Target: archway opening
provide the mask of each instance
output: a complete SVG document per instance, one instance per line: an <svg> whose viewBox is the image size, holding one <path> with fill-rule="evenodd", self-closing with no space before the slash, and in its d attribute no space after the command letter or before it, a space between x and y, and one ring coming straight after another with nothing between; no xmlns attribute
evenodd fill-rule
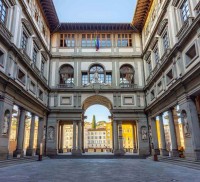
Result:
<svg viewBox="0 0 200 182"><path fill-rule="evenodd" d="M98 104L94 104L89 107L85 110L84 119L84 125L83 148L84 152L89 153L108 153L112 152L113 146L112 126L112 122L110 110L106 107L104 105Z"/></svg>

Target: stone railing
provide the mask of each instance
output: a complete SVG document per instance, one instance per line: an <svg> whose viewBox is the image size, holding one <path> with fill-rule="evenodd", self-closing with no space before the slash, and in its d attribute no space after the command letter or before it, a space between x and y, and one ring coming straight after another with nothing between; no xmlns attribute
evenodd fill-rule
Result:
<svg viewBox="0 0 200 182"><path fill-rule="evenodd" d="M125 83L120 83L119 86L121 88L131 88L129 89L137 88L137 84Z"/></svg>
<svg viewBox="0 0 200 182"><path fill-rule="evenodd" d="M0 33L1 33L3 37L5 37L10 40L11 40L12 35L6 27L1 21L0 23Z"/></svg>
<svg viewBox="0 0 200 182"><path fill-rule="evenodd" d="M67 83L65 84L58 84L57 87L61 89L66 88L74 88L75 84L74 86L74 83Z"/></svg>

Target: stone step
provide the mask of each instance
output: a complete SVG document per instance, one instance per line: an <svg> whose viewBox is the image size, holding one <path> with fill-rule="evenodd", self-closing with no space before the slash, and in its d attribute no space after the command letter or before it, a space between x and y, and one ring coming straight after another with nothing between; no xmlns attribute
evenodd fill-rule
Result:
<svg viewBox="0 0 200 182"><path fill-rule="evenodd" d="M124 155L120 156L110 155L56 155L54 156L48 156L52 159L146 159L146 156L132 155Z"/></svg>
<svg viewBox="0 0 200 182"><path fill-rule="evenodd" d="M189 159L180 158L168 157L158 156L158 161L161 162L167 163L180 166L194 169L199 170L200 170L200 162L196 161L188 160ZM152 160L153 159L152 155L151 157L148 157L148 160Z"/></svg>

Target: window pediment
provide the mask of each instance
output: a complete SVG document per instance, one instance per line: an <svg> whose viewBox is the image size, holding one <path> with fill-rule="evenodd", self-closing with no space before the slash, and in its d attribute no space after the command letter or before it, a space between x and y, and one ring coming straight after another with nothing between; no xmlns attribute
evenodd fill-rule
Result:
<svg viewBox="0 0 200 182"><path fill-rule="evenodd" d="M144 56L144 60L147 61L151 54L151 51L147 51L145 55Z"/></svg>
<svg viewBox="0 0 200 182"><path fill-rule="evenodd" d="M150 48L152 51L158 41L158 37L154 37L151 44L150 43Z"/></svg>
<svg viewBox="0 0 200 182"><path fill-rule="evenodd" d="M177 6L180 1L181 0L173 0L172 3L173 6L176 7L177 7Z"/></svg>
<svg viewBox="0 0 200 182"><path fill-rule="evenodd" d="M42 56L43 56L46 61L48 60L48 56L46 52L45 51L41 51Z"/></svg>
<svg viewBox="0 0 200 182"><path fill-rule="evenodd" d="M166 19L164 19L160 24L158 28L157 34L160 36L167 25L168 24L168 20Z"/></svg>
<svg viewBox="0 0 200 182"><path fill-rule="evenodd" d="M30 35L33 35L34 33L34 32L31 25L28 20L25 19L25 18L21 18L23 19L21 20L23 25L24 25Z"/></svg>
<svg viewBox="0 0 200 182"><path fill-rule="evenodd" d="M33 40L36 45L39 49L40 51L42 48L42 46L38 38L37 37L33 37Z"/></svg>

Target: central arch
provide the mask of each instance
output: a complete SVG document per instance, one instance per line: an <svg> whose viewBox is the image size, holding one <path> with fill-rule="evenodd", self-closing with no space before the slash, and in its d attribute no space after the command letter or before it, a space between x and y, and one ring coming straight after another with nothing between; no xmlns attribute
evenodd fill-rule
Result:
<svg viewBox="0 0 200 182"><path fill-rule="evenodd" d="M112 103L107 97L99 95L93 95L95 96L91 96L86 99L83 103L82 107L85 112L90 106L97 104L102 105L106 107L110 110L112 109Z"/></svg>
<svg viewBox="0 0 200 182"><path fill-rule="evenodd" d="M83 152L107 154L109 151L109 153L113 151L113 129L112 118L109 117L112 116L111 109L112 111L112 103L107 97L99 95L94 95L85 99L83 103L82 107L84 111L84 115L82 133L82 150ZM92 107L96 109L92 111L93 117L92 121L91 119L91 113L89 117L84 117L89 115L86 114L88 110L92 109ZM109 118L109 122L105 119L101 118L102 114L106 114L104 116ZM106 110L109 110L109 114L101 110L104 108L101 108L102 106L106 108ZM103 120L97 120L96 122L95 116L99 117ZM102 113L101 116L98 113L98 109L100 109ZM101 107L99 106L97 105L101 105Z"/></svg>

